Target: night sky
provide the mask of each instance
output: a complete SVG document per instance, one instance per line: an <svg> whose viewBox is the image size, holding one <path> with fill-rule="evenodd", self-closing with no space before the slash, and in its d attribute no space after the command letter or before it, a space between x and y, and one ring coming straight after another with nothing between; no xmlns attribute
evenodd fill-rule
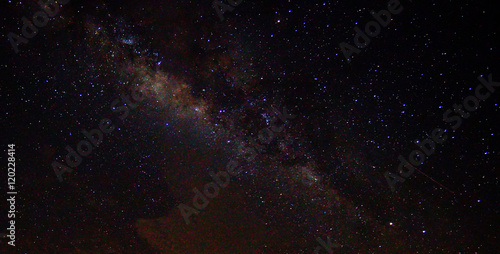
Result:
<svg viewBox="0 0 500 254"><path fill-rule="evenodd" d="M50 1L4 1L1 5L1 57L1 157L0 253L316 253L500 253L499 224L499 121L500 65L498 13L492 1L419 1L415 0L353 1L211 1L101 1L61 0L56 4ZM14 220L15 231L7 230Z"/></svg>

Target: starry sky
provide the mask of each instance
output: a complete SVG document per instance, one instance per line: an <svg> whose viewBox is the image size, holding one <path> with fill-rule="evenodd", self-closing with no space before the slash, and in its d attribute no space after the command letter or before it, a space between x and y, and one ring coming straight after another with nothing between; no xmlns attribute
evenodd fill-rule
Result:
<svg viewBox="0 0 500 254"><path fill-rule="evenodd" d="M488 1L398 1L401 8L370 42L347 59L340 45L344 42L355 47L356 29L376 19L369 13L388 9L388 1L221 1L226 8L222 20L210 1L80 1L59 1L59 11L42 24L31 38L23 34L23 16L30 22L43 6L34 1L8 1L1 2L2 56L0 66L4 84L0 87L2 163L7 164L7 144L16 145L16 246L10 246L5 235L8 224L7 166L1 175L2 192L0 253L313 253L320 244L318 238L331 240L333 253L496 253L500 248L498 239L499 205L499 91L494 91L455 128L442 115L469 96L491 75L493 81L500 81L498 27L494 5ZM390 185L386 171L398 176L399 155L406 157L436 128L444 129L448 138L404 181ZM193 198L214 180L213 173L228 172L231 164L239 173L229 175L227 186L218 185L218 194L186 219L180 206L194 207ZM103 120L111 130L78 162L67 160L68 148L76 150L81 140L91 141L84 133L102 127ZM22 42L12 43L12 33ZM229 2L241 2L231 8ZM276 124L280 131L270 131Z"/></svg>

